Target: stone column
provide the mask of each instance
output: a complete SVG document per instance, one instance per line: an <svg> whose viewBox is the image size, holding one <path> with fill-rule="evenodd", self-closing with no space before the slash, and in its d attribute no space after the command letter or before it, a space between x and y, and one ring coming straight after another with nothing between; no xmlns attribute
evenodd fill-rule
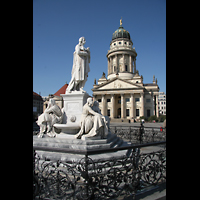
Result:
<svg viewBox="0 0 200 200"><path fill-rule="evenodd" d="M121 117L122 119L125 118L125 113L124 110L125 112L124 108L125 110L124 105L125 105L124 98L124 94L121 94Z"/></svg>
<svg viewBox="0 0 200 200"><path fill-rule="evenodd" d="M110 58L108 58L108 76L110 73Z"/></svg>
<svg viewBox="0 0 200 200"><path fill-rule="evenodd" d="M156 96L154 94L153 99L153 115L156 115Z"/></svg>
<svg viewBox="0 0 200 200"><path fill-rule="evenodd" d="M96 100L97 95L93 95L93 101L97 101Z"/></svg>
<svg viewBox="0 0 200 200"><path fill-rule="evenodd" d="M115 99L114 94L111 94L111 102L112 106L111 113L111 118L114 118L115 116Z"/></svg>
<svg viewBox="0 0 200 200"><path fill-rule="evenodd" d="M140 116L144 116L144 93L140 93L141 95L141 109Z"/></svg>
<svg viewBox="0 0 200 200"><path fill-rule="evenodd" d="M136 73L136 58L134 58L134 73Z"/></svg>
<svg viewBox="0 0 200 200"><path fill-rule="evenodd" d="M122 71L125 71L125 54L122 54Z"/></svg>
<svg viewBox="0 0 200 200"><path fill-rule="evenodd" d="M152 101L152 115L156 115L154 113L155 108L154 110L154 104L155 106L154 101L154 96L153 94Z"/></svg>
<svg viewBox="0 0 200 200"><path fill-rule="evenodd" d="M110 75L113 71L112 70L112 59L113 58L109 57L110 69Z"/></svg>
<svg viewBox="0 0 200 200"><path fill-rule="evenodd" d="M130 115L131 119L133 117L134 119L134 94L132 92L130 101L131 103Z"/></svg>
<svg viewBox="0 0 200 200"><path fill-rule="evenodd" d="M110 59L110 74L114 73L113 72L112 67L113 62L112 61L112 57L108 58Z"/></svg>
<svg viewBox="0 0 200 200"><path fill-rule="evenodd" d="M158 104L158 95L156 95L156 116L159 117L159 113Z"/></svg>
<svg viewBox="0 0 200 200"><path fill-rule="evenodd" d="M132 56L130 54L129 59L129 66L130 72L133 72L132 61Z"/></svg>
<svg viewBox="0 0 200 200"><path fill-rule="evenodd" d="M105 100L105 94L103 94L102 97L102 115L106 116L104 115L106 115L105 109L106 107Z"/></svg>
<svg viewBox="0 0 200 200"><path fill-rule="evenodd" d="M115 54L115 58L116 62L115 61L116 65L115 63L116 69L113 68L113 72L116 73L118 68L118 58L117 54Z"/></svg>

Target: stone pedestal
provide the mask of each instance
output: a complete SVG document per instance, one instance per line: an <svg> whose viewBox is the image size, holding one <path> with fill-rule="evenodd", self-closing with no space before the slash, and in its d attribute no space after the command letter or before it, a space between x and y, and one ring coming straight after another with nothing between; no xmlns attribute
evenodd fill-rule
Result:
<svg viewBox="0 0 200 200"><path fill-rule="evenodd" d="M97 138L98 137L91 139L87 138L84 140L77 139L59 138L51 138L49 137L45 134L43 138L38 138L37 136L33 136L33 145L39 147L43 147L62 148L68 150L76 150L77 152L76 154L66 153L53 152L38 150L36 151L42 160L48 159L50 161L56 161L58 160L66 162L70 162L79 161L84 157L81 153L82 151L97 150L102 150L108 148L114 148L127 146L131 145L118 137L117 138L116 134L109 133L107 137L108 138L103 139ZM120 151L117 151L109 153L101 153L97 155L96 154L91 156L90 157L95 161L100 159L109 161L111 159L115 158L119 158L129 154L131 150L124 150Z"/></svg>
<svg viewBox="0 0 200 200"><path fill-rule="evenodd" d="M56 137L65 138L74 138L74 136L80 129L81 125L80 120L81 120L82 110L84 105L87 101L87 99L89 96L90 95L86 92L82 91L72 91L71 93L63 94L60 95L63 97L64 105L64 111L62 124L54 124L54 127L61 129L61 133L56 135Z"/></svg>

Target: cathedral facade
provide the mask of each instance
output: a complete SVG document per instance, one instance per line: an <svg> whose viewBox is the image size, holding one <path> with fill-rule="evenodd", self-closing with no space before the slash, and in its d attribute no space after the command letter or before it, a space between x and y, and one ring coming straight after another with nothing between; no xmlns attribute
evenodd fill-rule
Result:
<svg viewBox="0 0 200 200"><path fill-rule="evenodd" d="M159 88L157 82L157 78L155 81L155 76L153 76L153 82L148 84L143 83L143 77L136 68L136 60L137 54L135 48L132 47L133 45L129 32L123 28L121 19L120 21L120 27L114 32L112 36L112 40L110 44L110 49L107 54L108 66L108 74L106 79L105 72L96 84L96 80L95 80L92 91L93 91L93 98L99 102L99 107L103 115L110 117L111 121L115 121L115 119L129 119L132 121L139 120L141 116L148 117L154 115L159 116L158 106L158 102Z"/></svg>

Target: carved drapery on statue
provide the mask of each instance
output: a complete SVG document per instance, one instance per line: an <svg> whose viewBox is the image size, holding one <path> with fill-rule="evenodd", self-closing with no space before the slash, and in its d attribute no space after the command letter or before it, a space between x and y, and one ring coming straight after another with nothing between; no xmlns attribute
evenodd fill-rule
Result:
<svg viewBox="0 0 200 200"><path fill-rule="evenodd" d="M89 47L87 48L86 48L83 46L85 43L86 42L84 37L81 37L79 40L79 44L77 44L75 48L75 52L73 54L73 65L71 75L71 80L66 90L66 93L70 93L72 91L78 91L83 90L84 85L87 80L88 74L90 71L89 62L90 64L90 51Z"/></svg>
<svg viewBox="0 0 200 200"><path fill-rule="evenodd" d="M79 139L84 135L85 138L90 137L99 136L102 138L106 138L108 133L108 122L105 117L101 114L99 109L98 106L98 102L93 102L92 98L88 98L87 101L87 103L83 106L83 110L81 118L81 128L79 132L75 135L75 138Z"/></svg>
<svg viewBox="0 0 200 200"><path fill-rule="evenodd" d="M61 132L54 127L52 126L56 123L61 123L63 118L63 114L59 106L57 105L56 104L54 99L50 99L48 105L48 106L44 112L39 116L37 121L36 122L40 127L40 131L38 135L38 137L43 137L45 132L47 132L47 135L50 137L55 137L56 135L56 131L57 133Z"/></svg>

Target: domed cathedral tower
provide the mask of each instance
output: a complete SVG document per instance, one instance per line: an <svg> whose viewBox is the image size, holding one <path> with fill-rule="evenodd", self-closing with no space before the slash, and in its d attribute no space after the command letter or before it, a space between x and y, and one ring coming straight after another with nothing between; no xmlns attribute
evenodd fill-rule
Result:
<svg viewBox="0 0 200 200"><path fill-rule="evenodd" d="M132 121L140 121L140 117L144 117L147 118L153 115L159 116L158 103L158 96L159 88L157 84L157 78L155 82L155 76L153 76L153 83L143 84L143 75L140 76L138 70L136 70L136 60L137 54L133 45L129 32L123 28L121 18L119 27L112 35L112 40L110 43L110 49L107 54L108 66L108 70L107 79L104 71L102 77L98 81L94 80L93 90L93 96L94 100L98 101L100 110L103 115L110 117L111 122Z"/></svg>
<svg viewBox="0 0 200 200"><path fill-rule="evenodd" d="M122 24L122 20L121 18L119 28L114 32L112 36L112 40L110 44L110 49L107 54L108 66L108 74L107 78L110 79L115 78L117 74L119 78L126 79L132 79L134 75L136 72L136 58L137 54L134 47L133 49L132 47L133 43L130 37L130 35L128 31L123 28Z"/></svg>

